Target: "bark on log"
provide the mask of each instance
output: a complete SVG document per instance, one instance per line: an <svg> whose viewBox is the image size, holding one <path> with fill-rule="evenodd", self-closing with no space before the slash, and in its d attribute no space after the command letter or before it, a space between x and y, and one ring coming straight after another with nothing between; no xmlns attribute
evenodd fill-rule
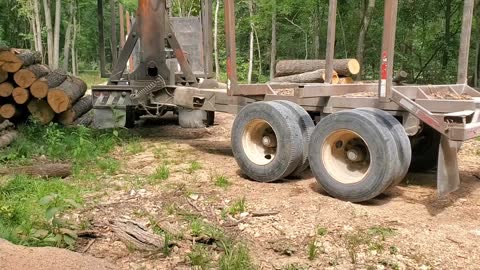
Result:
<svg viewBox="0 0 480 270"><path fill-rule="evenodd" d="M0 125L0 131L2 131L8 128L13 127L14 127L14 124L8 120L4 120Z"/></svg>
<svg viewBox="0 0 480 270"><path fill-rule="evenodd" d="M405 71L399 71L393 79L393 82L399 84L406 80L407 80L408 76L408 73Z"/></svg>
<svg viewBox="0 0 480 270"><path fill-rule="evenodd" d="M134 248L138 250L149 251L155 251L163 248L165 243L164 238L148 230L142 225L134 221L125 219L118 219L120 220L111 221L111 228L115 234L126 246Z"/></svg>
<svg viewBox="0 0 480 270"><path fill-rule="evenodd" d="M28 89L18 87L14 89L12 93L13 98L16 103L21 105L26 104L30 97L30 93Z"/></svg>
<svg viewBox="0 0 480 270"><path fill-rule="evenodd" d="M354 82L354 80L350 77L342 77L340 78L339 79L339 84L353 84Z"/></svg>
<svg viewBox="0 0 480 270"><path fill-rule="evenodd" d="M5 104L0 107L0 116L4 118L5 119L11 119L16 117L20 115L21 113L21 111L13 104Z"/></svg>
<svg viewBox="0 0 480 270"><path fill-rule="evenodd" d="M6 132L0 137L0 148L3 148L11 144L18 136L18 132L15 130L11 130Z"/></svg>
<svg viewBox="0 0 480 270"><path fill-rule="evenodd" d="M69 77L59 86L55 88L49 90L47 96L48 102L52 108L56 113L61 113L67 110L72 107L75 102L85 95L87 89L87 85L81 80L73 77Z"/></svg>
<svg viewBox="0 0 480 270"><path fill-rule="evenodd" d="M64 178L69 177L72 173L72 164L40 164L42 165L27 166L23 167L9 168L0 169L0 175L7 175L24 174L36 177L49 178L55 177Z"/></svg>
<svg viewBox="0 0 480 270"><path fill-rule="evenodd" d="M8 78L8 72L4 71L1 67L1 62L0 65L0 83L1 83L5 82Z"/></svg>
<svg viewBox="0 0 480 270"><path fill-rule="evenodd" d="M82 98L77 102L75 104L72 108L62 113L58 116L58 121L62 124L67 126L73 124L75 120L82 116L88 112L93 108L93 96L89 95Z"/></svg>
<svg viewBox="0 0 480 270"><path fill-rule="evenodd" d="M67 74L63 70L59 69L57 69L46 76L42 78L41 78L33 83L30 88L32 96L33 96L40 99L47 97L48 91L49 89L57 87L63 83L67 78Z"/></svg>
<svg viewBox="0 0 480 270"><path fill-rule="evenodd" d="M304 73L326 68L326 60L282 60L277 63L276 68L276 77L290 76L291 75ZM347 77L349 76L358 74L360 71L360 67L359 62L355 59L334 59L333 69L337 72L339 76L343 76Z"/></svg>
<svg viewBox="0 0 480 270"><path fill-rule="evenodd" d="M300 74L281 77L274 78L273 82L295 83L321 83L325 82L325 70L323 69L319 69L321 70L317 70ZM339 80L339 78L335 71L332 80L332 84L338 84Z"/></svg>
<svg viewBox="0 0 480 270"><path fill-rule="evenodd" d="M14 80L18 86L19 86L23 88L27 88L31 86L36 80L47 75L50 71L50 70L47 65L36 64L20 70L14 74Z"/></svg>
<svg viewBox="0 0 480 270"><path fill-rule="evenodd" d="M55 113L49 105L45 100L31 100L27 106L27 107L33 118L34 119L40 123L44 125L50 123L54 119L55 115Z"/></svg>
<svg viewBox="0 0 480 270"><path fill-rule="evenodd" d="M12 49L14 50L0 52L0 61L6 62L2 66L3 70L11 73L15 73L23 67L27 67L34 64L41 63L42 57L41 53L34 51L28 50Z"/></svg>
<svg viewBox="0 0 480 270"><path fill-rule="evenodd" d="M90 110L89 112L85 114L81 117L76 120L73 124L76 125L88 127L92 125L94 118L93 110Z"/></svg>
<svg viewBox="0 0 480 270"><path fill-rule="evenodd" d="M11 96L14 88L13 84L9 82L5 82L0 84L0 96L3 97L7 97Z"/></svg>

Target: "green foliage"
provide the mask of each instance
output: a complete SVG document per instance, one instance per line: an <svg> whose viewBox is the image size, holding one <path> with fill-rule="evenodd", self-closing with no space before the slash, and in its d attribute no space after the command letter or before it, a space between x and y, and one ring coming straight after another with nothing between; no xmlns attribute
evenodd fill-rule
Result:
<svg viewBox="0 0 480 270"><path fill-rule="evenodd" d="M315 260L318 256L319 250L318 252L318 248L316 244L316 238L314 238L310 241L309 242L307 247L307 251L308 259L311 261Z"/></svg>
<svg viewBox="0 0 480 270"><path fill-rule="evenodd" d="M170 175L170 171L168 166L164 164L164 165L161 166L157 168L156 169L154 173L151 177L154 180L162 180L160 181L166 180L168 179Z"/></svg>
<svg viewBox="0 0 480 270"><path fill-rule="evenodd" d="M228 209L228 213L233 216L243 213L247 211L246 201L245 197L242 198L237 200L233 202L233 203Z"/></svg>
<svg viewBox="0 0 480 270"><path fill-rule="evenodd" d="M202 165L197 161L191 161L187 170L188 173L191 174L201 169L202 169Z"/></svg>
<svg viewBox="0 0 480 270"><path fill-rule="evenodd" d="M212 259L207 248L205 246L198 244L194 244L191 252L187 254L187 259L191 266L198 267L201 269L208 269L211 263Z"/></svg>
<svg viewBox="0 0 480 270"><path fill-rule="evenodd" d="M253 264L250 254L249 250L246 245L241 243L237 244L228 246L224 246L224 253L220 259L219 266L219 270L253 270L258 268Z"/></svg>
<svg viewBox="0 0 480 270"><path fill-rule="evenodd" d="M370 228L366 230L361 230L349 233L345 236L345 242L346 248L349 254L352 264L356 264L357 260L358 253L365 249L374 250L378 252L382 252L385 250L384 246L384 242L386 238L394 234L394 229L384 227L376 226Z"/></svg>
<svg viewBox="0 0 480 270"><path fill-rule="evenodd" d="M103 159L99 159L97 162L98 167L104 172L109 175L113 175L118 172L118 171L120 168L120 162L117 160L113 158L101 158Z"/></svg>
<svg viewBox="0 0 480 270"><path fill-rule="evenodd" d="M81 200L80 195L80 190L75 186L67 183L61 180L55 180L43 181L40 179L24 176L15 176L0 186L0 237L19 244L39 246L49 246L72 247L75 241L76 237L67 221L62 219L62 216L67 210L80 207Z"/></svg>
<svg viewBox="0 0 480 270"><path fill-rule="evenodd" d="M317 230L317 235L320 236L326 236L328 233L328 229L324 227L318 227Z"/></svg>
<svg viewBox="0 0 480 270"><path fill-rule="evenodd" d="M223 175L219 176L217 176L215 180L215 186L222 188L227 188L232 185L231 184L231 183L227 177Z"/></svg>

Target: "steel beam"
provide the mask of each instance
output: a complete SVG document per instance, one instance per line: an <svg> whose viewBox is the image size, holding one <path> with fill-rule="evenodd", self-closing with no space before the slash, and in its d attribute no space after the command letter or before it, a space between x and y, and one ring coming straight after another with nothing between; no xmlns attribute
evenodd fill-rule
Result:
<svg viewBox="0 0 480 270"><path fill-rule="evenodd" d="M327 37L326 56L326 65L325 84L332 84L333 70L333 63L335 55L335 50L336 28L337 4L337 0L330 0L329 3L328 29Z"/></svg>
<svg viewBox="0 0 480 270"><path fill-rule="evenodd" d="M383 36L381 58L380 78L379 89L379 97L381 102L389 102L392 97L392 89L393 71L395 48L396 24L397 20L398 0L385 0L384 15L384 23Z"/></svg>
<svg viewBox="0 0 480 270"><path fill-rule="evenodd" d="M474 6L474 0L465 0L464 2L463 19L461 36L460 45L459 57L458 68L458 73L457 84L467 84L468 76L468 70L469 56L472 26Z"/></svg>

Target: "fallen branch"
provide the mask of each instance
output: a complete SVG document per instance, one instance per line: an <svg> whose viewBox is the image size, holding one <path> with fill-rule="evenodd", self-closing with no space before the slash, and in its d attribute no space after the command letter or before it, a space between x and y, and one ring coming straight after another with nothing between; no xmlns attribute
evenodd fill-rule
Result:
<svg viewBox="0 0 480 270"><path fill-rule="evenodd" d="M272 211L268 212L255 212L250 215L253 217L262 217L278 215L281 212L277 211Z"/></svg>
<svg viewBox="0 0 480 270"><path fill-rule="evenodd" d="M142 225L134 221L126 219L119 219L114 221L110 221L111 225L111 228L120 241L121 241L128 247L144 251L155 251L164 248L165 244L164 239L160 236L148 230ZM173 242L168 245L176 245Z"/></svg>
<svg viewBox="0 0 480 270"><path fill-rule="evenodd" d="M6 168L0 169L0 175L11 175L24 174L37 177L48 178L57 177L64 178L70 176L72 173L72 164L42 164L40 165L28 166L22 167ZM0 144L1 146L1 141Z"/></svg>

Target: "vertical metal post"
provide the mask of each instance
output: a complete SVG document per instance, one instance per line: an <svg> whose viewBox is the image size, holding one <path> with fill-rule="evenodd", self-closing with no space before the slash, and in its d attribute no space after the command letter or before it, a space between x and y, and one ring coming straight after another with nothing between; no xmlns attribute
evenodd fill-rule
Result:
<svg viewBox="0 0 480 270"><path fill-rule="evenodd" d="M460 45L457 83L460 84L466 84L468 79L468 69L470 46L472 25L474 6L474 0L465 0L464 3L463 19L461 36Z"/></svg>
<svg viewBox="0 0 480 270"><path fill-rule="evenodd" d="M393 76L394 60L395 48L396 26L397 20L398 0L385 0L384 19L383 39L382 44L381 61L379 91L379 98L381 102L389 102L392 96L392 84Z"/></svg>
<svg viewBox="0 0 480 270"><path fill-rule="evenodd" d="M231 96L235 95L238 84L237 77L236 54L236 42L235 19L235 15L234 0L224 0L225 24L226 43L227 63L227 74L228 78L227 89L227 95Z"/></svg>
<svg viewBox="0 0 480 270"><path fill-rule="evenodd" d="M330 84L332 83L333 73L333 64L335 52L336 27L337 5L337 0L330 0L329 3L328 29L327 37L326 56L326 68L325 83Z"/></svg>

